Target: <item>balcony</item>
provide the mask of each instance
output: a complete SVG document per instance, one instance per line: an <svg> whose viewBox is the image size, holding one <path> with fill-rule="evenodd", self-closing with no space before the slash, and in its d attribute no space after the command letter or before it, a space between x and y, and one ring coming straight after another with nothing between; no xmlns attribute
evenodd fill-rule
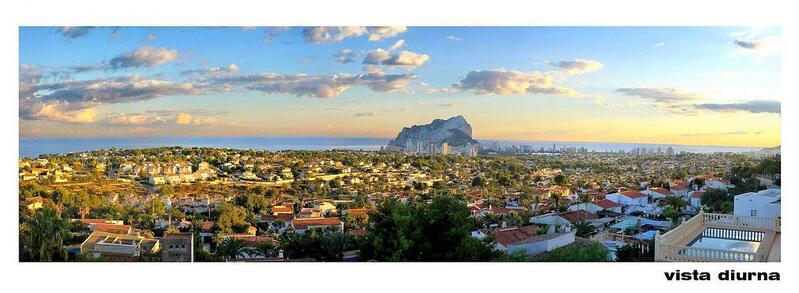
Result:
<svg viewBox="0 0 799 293"><path fill-rule="evenodd" d="M780 218L772 218L736 216L727 214L700 213L663 235L655 235L655 260L666 262L780 262Z"/></svg>

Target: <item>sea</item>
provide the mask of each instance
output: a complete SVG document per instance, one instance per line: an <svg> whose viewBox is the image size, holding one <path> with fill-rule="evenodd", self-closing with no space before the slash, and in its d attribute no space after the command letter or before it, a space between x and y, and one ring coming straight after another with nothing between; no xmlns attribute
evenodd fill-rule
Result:
<svg viewBox="0 0 799 293"><path fill-rule="evenodd" d="M123 149L135 149L178 146L185 147L208 147L242 149L252 149L276 151L285 150L324 150L341 149L375 151L388 144L391 138L360 137L99 137L91 138L39 137L19 137L19 156L33 158L47 154L58 154L114 148ZM761 148L745 147L712 146L624 143L584 142L524 141L496 140L484 140L476 139L483 144L492 144L526 146L537 152L543 147L545 151L564 148L574 147L578 148L583 147L590 151L602 152L613 151L627 151L637 148L643 148L656 150L660 148L663 153L667 147L672 147L676 153L683 151L699 153L728 152L742 152L757 151Z"/></svg>

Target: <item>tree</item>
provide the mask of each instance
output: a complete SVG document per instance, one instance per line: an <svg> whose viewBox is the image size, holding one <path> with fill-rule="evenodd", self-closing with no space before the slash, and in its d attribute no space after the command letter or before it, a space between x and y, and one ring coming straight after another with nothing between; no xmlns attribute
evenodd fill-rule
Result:
<svg viewBox="0 0 799 293"><path fill-rule="evenodd" d="M245 256L250 255L252 251L248 248L243 240L230 237L225 237L217 248L216 254L219 256L222 256L225 261L230 261L228 260L234 259L239 256Z"/></svg>
<svg viewBox="0 0 799 293"><path fill-rule="evenodd" d="M701 204L707 206L710 211L717 212L726 213L730 211L723 211L722 205L726 202L732 202L733 198L727 191L719 189L707 189L702 195L701 200Z"/></svg>
<svg viewBox="0 0 799 293"><path fill-rule="evenodd" d="M470 212L464 203L449 195L436 195L429 204L416 202L402 205L397 199L386 200L378 204L377 210L370 218L373 224L369 226L367 242L361 252L362 258L384 261L487 261L497 256L493 253L493 245L471 237L470 231L477 227L477 223L470 216Z"/></svg>
<svg viewBox="0 0 799 293"><path fill-rule="evenodd" d="M601 244L597 242L593 242L587 245L572 244L552 250L546 258L546 261L553 262L601 262L608 261L609 257L609 251Z"/></svg>
<svg viewBox="0 0 799 293"><path fill-rule="evenodd" d="M574 228L576 232L576 236L579 237L586 238L592 234L596 231L596 227L592 225L586 221L582 220L581 220L574 222Z"/></svg>
<svg viewBox="0 0 799 293"><path fill-rule="evenodd" d="M67 253L63 246L64 239L69 237L69 224L67 220L61 218L60 212L51 206L46 206L41 209L29 220L20 225L21 245L20 250L21 259L25 260L46 262L55 261L67 261Z"/></svg>
<svg viewBox="0 0 799 293"><path fill-rule="evenodd" d="M219 217L216 223L219 229L226 233L233 232L244 232L249 225L249 224L246 220L247 216L247 212L244 208L227 203L223 203L219 209Z"/></svg>

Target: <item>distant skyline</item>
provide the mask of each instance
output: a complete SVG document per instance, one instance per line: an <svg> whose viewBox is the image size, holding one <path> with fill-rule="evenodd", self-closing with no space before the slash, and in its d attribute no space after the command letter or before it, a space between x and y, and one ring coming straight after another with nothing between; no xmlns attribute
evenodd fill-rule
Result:
<svg viewBox="0 0 799 293"><path fill-rule="evenodd" d="M20 65L19 120L21 137L174 136L299 136L394 137L403 127L428 123L434 119L463 115L472 126L475 139L494 140L573 141L765 147L780 145L780 28L722 27L235 27L216 28L174 27L21 27L20 32Z"/></svg>

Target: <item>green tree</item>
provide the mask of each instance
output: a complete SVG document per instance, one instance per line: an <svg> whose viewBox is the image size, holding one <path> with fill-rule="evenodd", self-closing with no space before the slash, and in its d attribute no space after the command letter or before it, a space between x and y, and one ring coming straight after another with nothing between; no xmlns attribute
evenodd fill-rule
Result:
<svg viewBox="0 0 799 293"><path fill-rule="evenodd" d="M20 250L21 260L38 261L46 262L55 261L67 261L67 253L63 246L64 239L69 237L69 224L67 220L61 218L60 212L54 208L49 206L45 206L37 211L29 221L23 222L20 226L20 237L21 235Z"/></svg>
<svg viewBox="0 0 799 293"><path fill-rule="evenodd" d="M592 225L586 221L582 220L578 220L580 221L576 221L573 225L576 232L576 236L579 237L586 238L592 234L596 231L596 227Z"/></svg>
<svg viewBox="0 0 799 293"><path fill-rule="evenodd" d="M609 260L609 251L601 244L597 242L592 242L591 244L585 245L572 244L552 250L546 258L546 261L553 262L603 262Z"/></svg>

